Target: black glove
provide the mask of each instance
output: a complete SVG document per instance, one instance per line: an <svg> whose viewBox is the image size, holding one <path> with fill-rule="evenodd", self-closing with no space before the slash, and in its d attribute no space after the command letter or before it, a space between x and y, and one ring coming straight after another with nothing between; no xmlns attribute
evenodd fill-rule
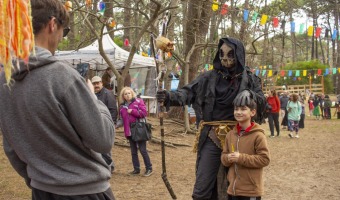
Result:
<svg viewBox="0 0 340 200"><path fill-rule="evenodd" d="M165 90L158 90L156 94L157 101L160 102L166 102L169 98L169 92Z"/></svg>
<svg viewBox="0 0 340 200"><path fill-rule="evenodd" d="M233 102L234 106L242 106L249 105L250 101L251 103L252 97L252 96L249 90L243 90L242 92L237 95Z"/></svg>

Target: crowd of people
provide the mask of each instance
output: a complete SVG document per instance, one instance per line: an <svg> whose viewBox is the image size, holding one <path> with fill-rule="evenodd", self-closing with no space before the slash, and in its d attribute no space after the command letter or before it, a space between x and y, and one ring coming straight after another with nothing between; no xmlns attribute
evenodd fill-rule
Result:
<svg viewBox="0 0 340 200"><path fill-rule="evenodd" d="M266 95L268 104L266 108L268 120L270 131L270 137L276 137L280 136L280 132L279 117L281 118L281 130L285 129L289 131L288 136L291 138L299 138L299 129L305 128L305 124L306 112L305 108L307 104L308 110L308 116L313 118L317 120L327 119L331 119L332 116L331 109L334 106L331 101L329 95L319 94L310 93L307 100L306 96L301 94L302 93L296 94L297 93L290 94L287 92L283 92L279 94L274 90L270 90ZM333 115L338 114L338 120L340 117L340 111L339 107L340 95L337 96L337 101L335 104L335 111ZM275 126L276 136L274 130Z"/></svg>

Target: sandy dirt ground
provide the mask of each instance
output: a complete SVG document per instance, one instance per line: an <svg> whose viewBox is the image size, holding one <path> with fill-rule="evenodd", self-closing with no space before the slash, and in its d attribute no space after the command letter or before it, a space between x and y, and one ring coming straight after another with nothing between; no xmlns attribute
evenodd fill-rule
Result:
<svg viewBox="0 0 340 200"><path fill-rule="evenodd" d="M264 178L265 182L265 194L262 199L279 200L308 200L313 199L340 200L340 120L317 120L307 117L305 129L301 130L299 139L292 139L288 138L286 130L281 130L281 137L275 138L268 138L268 142L271 154L271 162L269 166L265 168ZM163 182L161 176L162 170L161 153L161 149L159 144L149 142L148 148L153 166L154 172L150 177L136 176L131 176L127 173L132 170L132 165L129 147L115 146L112 151L116 165L116 169L111 180L112 188L117 200L155 200L172 199ZM195 164L196 156L192 151L192 147L182 146L176 148L166 147L166 163L168 179L176 195L178 200L190 200L195 178ZM30 192L25 185L22 179L14 172L5 156L1 146L0 153L0 199L12 200L30 199ZM165 123L166 140L171 142L192 145L194 140L194 135L188 135L183 133L179 133L182 129L179 125L171 123ZM261 125L266 131L267 136L269 135L268 124ZM157 119L151 119L150 121L155 124L155 128L158 129L157 123ZM159 131L155 129L154 136L159 137ZM141 155L140 157L141 166L144 166ZM2 146L2 136L0 136L1 144Z"/></svg>

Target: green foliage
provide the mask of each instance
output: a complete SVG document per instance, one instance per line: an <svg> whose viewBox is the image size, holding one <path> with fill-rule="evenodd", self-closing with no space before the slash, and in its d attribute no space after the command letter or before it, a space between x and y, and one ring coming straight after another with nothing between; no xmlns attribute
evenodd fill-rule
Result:
<svg viewBox="0 0 340 200"><path fill-rule="evenodd" d="M314 61L307 61L292 63L287 65L282 68L282 70L293 70L293 73L291 77L288 77L288 71L286 71L286 79L285 79L281 77L277 80L276 85L280 86L284 84L289 85L309 85L309 78L308 74L310 69L315 71L315 75L312 79L312 84L321 84L321 76L317 76L317 69L321 69L322 70L322 74L324 74L326 68L330 67L321 63L317 60L312 60ZM325 93L333 93L332 75L327 75L325 76L324 77L324 81ZM300 76L295 78L295 74L296 70L300 70ZM303 70L307 70L307 76L303 76ZM279 71L278 76L281 75Z"/></svg>

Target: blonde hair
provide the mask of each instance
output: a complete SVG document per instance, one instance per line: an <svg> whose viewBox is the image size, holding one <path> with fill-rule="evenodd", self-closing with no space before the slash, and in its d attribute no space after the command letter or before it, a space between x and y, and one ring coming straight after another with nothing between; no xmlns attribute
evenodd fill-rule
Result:
<svg viewBox="0 0 340 200"><path fill-rule="evenodd" d="M124 94L126 91L130 91L132 95L132 98L136 98L137 95L136 94L131 87L124 87L121 91L119 96L119 100L121 104L122 103L126 101L124 98Z"/></svg>

